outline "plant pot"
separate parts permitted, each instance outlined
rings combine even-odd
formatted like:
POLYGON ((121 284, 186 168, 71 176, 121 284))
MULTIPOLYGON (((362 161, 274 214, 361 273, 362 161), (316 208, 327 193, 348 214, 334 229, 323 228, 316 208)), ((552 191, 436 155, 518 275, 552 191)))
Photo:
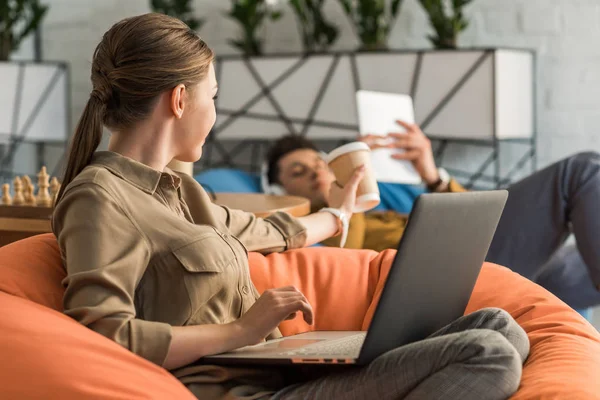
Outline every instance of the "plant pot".
POLYGON ((69 71, 67 65, 62 63, 50 63, 18 62, 0 62, 0 130, 0 144, 5 145, 5 153, 0 161, 0 170, 5 169, 11 170, 10 166, 16 163, 20 173, 37 173, 39 167, 40 145, 47 143, 53 143, 63 147, 70 133, 70 108, 69 71))
POLYGON ((304 134, 313 139, 353 139, 359 131, 354 93, 360 89, 410 94, 414 101, 416 121, 428 135, 435 138, 468 139, 491 141, 498 139, 531 139, 534 131, 534 78, 533 65, 534 55, 531 51, 491 48, 484 49, 345 52, 318 54, 293 54, 251 57, 247 60, 259 76, 258 81, 242 57, 234 56, 219 58, 217 64, 220 93, 217 103, 218 117, 214 132, 217 138, 238 139, 264 139, 271 140, 289 132, 304 134))

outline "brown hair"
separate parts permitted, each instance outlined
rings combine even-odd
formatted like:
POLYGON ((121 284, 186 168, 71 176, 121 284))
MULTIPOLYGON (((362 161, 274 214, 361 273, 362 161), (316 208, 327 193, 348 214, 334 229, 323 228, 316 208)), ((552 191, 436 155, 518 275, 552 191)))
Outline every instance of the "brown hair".
POLYGON ((171 90, 179 84, 184 84, 189 89, 206 77, 214 55, 211 49, 182 21, 162 14, 150 13, 122 20, 111 27, 104 35, 94 52, 91 71, 92 90, 71 142, 66 169, 56 203, 60 201, 68 184, 91 162, 93 154, 101 142, 104 125, 110 129, 123 130, 146 118, 152 111, 159 97, 164 91, 171 90))
POLYGON ((278 163, 281 158, 294 151, 304 149, 310 149, 318 152, 318 150, 315 144, 311 141, 302 136, 295 134, 289 134, 282 137, 276 141, 272 147, 268 150, 266 158, 267 178, 268 182, 272 184, 280 184, 279 179, 279 168, 278 163))

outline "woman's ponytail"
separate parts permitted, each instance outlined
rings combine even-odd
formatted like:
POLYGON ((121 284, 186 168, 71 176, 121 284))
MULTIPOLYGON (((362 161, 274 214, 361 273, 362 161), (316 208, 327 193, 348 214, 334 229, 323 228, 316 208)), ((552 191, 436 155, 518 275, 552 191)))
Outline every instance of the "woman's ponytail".
POLYGON ((55 201, 55 206, 60 201, 68 184, 90 163, 93 155, 101 142, 103 131, 103 120, 106 109, 105 103, 97 93, 92 92, 77 126, 76 130, 71 142, 66 169, 64 175, 59 192, 55 201))

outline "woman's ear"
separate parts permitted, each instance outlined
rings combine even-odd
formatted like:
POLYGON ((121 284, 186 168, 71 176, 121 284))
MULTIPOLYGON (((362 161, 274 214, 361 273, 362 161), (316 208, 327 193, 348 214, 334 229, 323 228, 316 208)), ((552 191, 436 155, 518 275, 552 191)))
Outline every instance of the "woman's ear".
POLYGON ((186 105, 186 87, 182 84, 178 84, 171 92, 171 96, 170 103, 171 109, 174 115, 177 119, 181 119, 183 115, 186 105))

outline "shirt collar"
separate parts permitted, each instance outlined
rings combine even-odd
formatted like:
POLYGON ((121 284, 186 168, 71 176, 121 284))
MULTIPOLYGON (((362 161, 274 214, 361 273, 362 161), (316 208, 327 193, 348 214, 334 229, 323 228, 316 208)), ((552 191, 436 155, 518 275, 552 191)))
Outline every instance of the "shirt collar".
POLYGON ((180 188, 181 179, 166 167, 164 173, 154 169, 142 163, 114 152, 108 151, 97 151, 94 154, 91 164, 100 165, 106 168, 114 174, 127 182, 149 194, 153 194, 160 183, 170 184, 176 189, 180 188))

